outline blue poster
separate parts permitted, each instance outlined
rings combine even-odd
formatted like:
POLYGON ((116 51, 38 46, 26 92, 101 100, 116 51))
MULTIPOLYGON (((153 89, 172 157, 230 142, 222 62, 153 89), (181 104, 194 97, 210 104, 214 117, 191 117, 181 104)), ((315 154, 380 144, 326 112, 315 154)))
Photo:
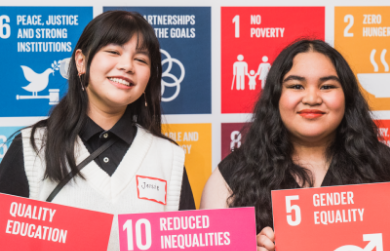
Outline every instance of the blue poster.
POLYGON ((10 137, 13 136, 17 136, 13 134, 24 127, 0 127, 0 162, 1 162, 3 158, 11 144, 14 137, 10 137))
POLYGON ((211 114, 211 7, 104 7, 104 11, 115 10, 135 11, 140 13, 153 27, 160 43, 161 49, 163 71, 162 86, 162 105, 163 113, 168 114, 211 114))
POLYGON ((51 108, 58 103, 67 91, 67 71, 71 55, 80 35, 93 16, 92 7, 0 7, 0 76, 0 117, 47 116, 51 108))

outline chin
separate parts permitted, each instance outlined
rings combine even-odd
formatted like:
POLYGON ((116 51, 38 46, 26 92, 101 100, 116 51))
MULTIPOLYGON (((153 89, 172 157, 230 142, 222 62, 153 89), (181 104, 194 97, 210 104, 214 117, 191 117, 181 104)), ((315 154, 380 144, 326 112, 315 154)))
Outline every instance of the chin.
POLYGON ((325 139, 328 137, 331 137, 331 133, 322 131, 306 131, 304 132, 300 132, 299 135, 299 139, 300 137, 302 141, 303 140, 309 142, 313 142, 325 139))

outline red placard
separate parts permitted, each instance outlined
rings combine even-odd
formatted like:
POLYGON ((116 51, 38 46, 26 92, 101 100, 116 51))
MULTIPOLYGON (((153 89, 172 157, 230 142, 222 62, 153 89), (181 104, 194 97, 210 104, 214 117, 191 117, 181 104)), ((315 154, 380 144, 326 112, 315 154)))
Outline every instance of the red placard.
POLYGON ((378 134, 380 141, 384 143, 385 144, 390 147, 390 130, 389 132, 390 124, 390 120, 374 120, 374 121, 378 128, 378 134))
POLYGON ((222 7, 221 12, 221 63, 222 113, 251 113, 265 83, 265 79, 274 60, 283 48, 295 40, 301 37, 306 37, 324 40, 325 32, 325 7, 222 7))
POLYGON ((118 215, 118 221, 120 244, 120 250, 125 251, 132 250, 136 251, 141 250, 189 250, 210 251, 217 250, 226 251, 249 250, 256 251, 256 231, 255 214, 253 206, 247 208, 222 209, 212 210, 196 210, 168 212, 118 215))
POLYGON ((272 200, 275 234, 276 251, 320 250, 343 251, 369 251, 373 250, 380 251, 387 250, 390 246, 390 217, 388 213, 390 209, 390 203, 388 199, 390 191, 390 183, 376 183, 372 184, 340 186, 272 191, 272 200))
POLYGON ((108 244, 113 216, 114 215, 81 209, 45 202, 3 194, 0 194, 0 230, 1 250, 45 250, 50 251, 54 250, 58 251, 83 250, 106 251, 108 244))

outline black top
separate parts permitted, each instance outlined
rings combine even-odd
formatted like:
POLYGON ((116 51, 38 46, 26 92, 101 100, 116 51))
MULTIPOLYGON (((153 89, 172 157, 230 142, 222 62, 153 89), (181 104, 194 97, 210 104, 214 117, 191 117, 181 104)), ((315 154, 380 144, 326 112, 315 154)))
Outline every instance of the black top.
MULTIPOLYGON (((105 131, 92 120, 88 116, 86 122, 79 135, 87 149, 91 153, 105 143, 108 138, 113 137, 118 138, 117 142, 111 146, 101 154, 94 160, 98 166, 104 170, 110 177, 114 173, 133 141, 137 132, 137 128, 132 121, 132 115, 126 111, 119 121, 109 130, 105 131)), ((29 198, 29 186, 24 167, 23 147, 21 135, 16 136, 0 164, 0 193, 9 194, 29 198)), ((193 196, 185 168, 184 167, 179 210, 190 210, 195 209, 195 205, 193 196)))
MULTIPOLYGON (((234 174, 235 169, 235 165, 233 159, 232 154, 229 154, 228 156, 219 163, 218 167, 221 173, 227 184, 231 187, 231 179, 234 174)), ((332 173, 328 170, 321 185, 321 186, 325 186, 340 185, 333 182, 332 173)), ((292 175, 291 174, 286 177, 290 181, 289 184, 294 184, 297 186, 295 187, 290 187, 293 188, 300 187, 296 182, 292 175)))

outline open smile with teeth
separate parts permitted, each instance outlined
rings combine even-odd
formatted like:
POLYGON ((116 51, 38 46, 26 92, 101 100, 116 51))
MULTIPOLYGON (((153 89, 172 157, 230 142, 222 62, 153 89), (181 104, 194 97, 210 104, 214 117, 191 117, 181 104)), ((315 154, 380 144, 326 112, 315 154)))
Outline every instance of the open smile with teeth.
POLYGON ((109 80, 114 82, 128 86, 133 86, 134 84, 123 79, 117 78, 108 78, 109 80))

